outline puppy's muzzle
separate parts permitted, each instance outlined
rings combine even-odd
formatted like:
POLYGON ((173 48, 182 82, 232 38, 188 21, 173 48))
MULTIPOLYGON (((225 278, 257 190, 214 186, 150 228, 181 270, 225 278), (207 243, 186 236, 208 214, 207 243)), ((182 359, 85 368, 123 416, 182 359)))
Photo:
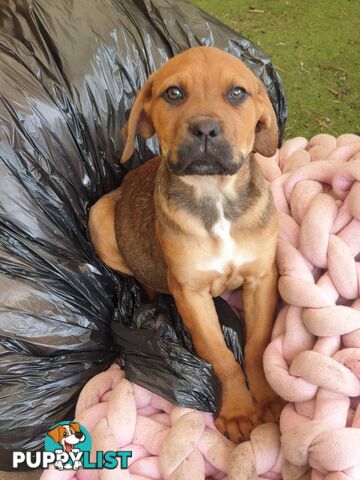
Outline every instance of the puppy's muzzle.
POLYGON ((189 123, 187 134, 183 142, 178 147, 176 162, 170 165, 172 172, 180 176, 187 175, 231 175, 236 173, 243 162, 235 162, 233 156, 233 150, 231 145, 225 137, 220 123, 212 118, 199 118, 189 123))

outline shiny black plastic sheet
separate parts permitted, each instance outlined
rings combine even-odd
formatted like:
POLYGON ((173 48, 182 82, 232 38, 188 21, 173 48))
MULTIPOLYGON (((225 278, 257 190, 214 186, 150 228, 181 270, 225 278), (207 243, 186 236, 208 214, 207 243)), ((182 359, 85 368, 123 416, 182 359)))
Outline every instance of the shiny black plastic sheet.
MULTIPOLYGON (((71 419, 79 391, 90 378, 107 367, 121 353, 129 379, 136 381, 143 373, 131 342, 131 331, 126 339, 119 326, 138 328, 138 310, 134 313, 131 296, 138 287, 105 267, 93 252, 87 233, 87 217, 90 206, 102 195, 119 185, 125 172, 118 161, 123 145, 120 133, 136 93, 147 77, 171 56, 195 45, 216 45, 242 58, 265 83, 278 117, 279 131, 283 132, 287 109, 281 82, 269 59, 250 42, 186 2, 175 0, 0 0, 0 469, 10 468, 10 453, 14 450, 36 450, 42 447, 44 436, 50 425, 61 419, 71 419)), ((152 370, 155 390, 183 404, 215 409, 216 382, 208 365, 206 372, 196 385, 190 385, 191 374, 187 372, 181 386, 181 395, 174 391, 180 373, 173 368, 173 382, 156 386, 157 374, 152 370)), ((169 298, 158 300, 156 306, 140 304, 146 320, 153 311, 161 336, 174 311, 169 298)), ((135 154, 127 168, 134 168, 157 152, 156 139, 139 140, 135 154)), ((232 347, 241 352, 240 339, 229 329, 232 347)), ((151 371, 151 358, 147 358, 144 367, 151 371)), ((198 360, 189 349, 189 357, 198 360)))
MULTIPOLYGON (((120 354, 127 378, 178 405, 216 413, 219 406, 220 394, 220 385, 213 372, 212 366, 195 355, 190 335, 181 320, 172 296, 160 294, 151 304, 144 304, 140 288, 135 283, 124 280, 118 290, 118 308, 116 309, 112 325, 115 343, 120 346, 120 354)), ((216 310, 221 323, 225 341, 244 370, 243 358, 244 336, 242 318, 238 317, 229 304, 222 297, 217 297, 214 301, 216 310)))

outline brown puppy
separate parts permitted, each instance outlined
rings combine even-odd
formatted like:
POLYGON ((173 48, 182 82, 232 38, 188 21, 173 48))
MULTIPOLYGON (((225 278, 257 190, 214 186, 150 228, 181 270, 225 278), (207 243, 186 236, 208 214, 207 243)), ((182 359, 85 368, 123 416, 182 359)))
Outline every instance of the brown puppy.
POLYGON ((91 238, 98 255, 112 268, 135 277, 146 286, 159 292, 172 292, 183 321, 191 334, 197 354, 211 364, 222 385, 222 404, 216 423, 218 429, 236 442, 247 439, 253 427, 260 422, 277 420, 281 404, 265 380, 262 364, 263 353, 270 337, 277 294, 277 277, 275 255, 278 227, 271 194, 252 156, 254 150, 268 157, 275 153, 278 141, 276 116, 263 86, 238 58, 214 48, 200 47, 191 49, 173 58, 149 78, 137 96, 125 129, 126 143, 121 162, 126 162, 133 153, 136 133, 146 138, 158 135, 162 154, 127 174, 120 188, 104 196, 91 208, 89 224, 91 238), (241 368, 225 344, 212 298, 239 286, 243 287, 246 336, 245 358, 252 392, 247 389, 241 368))

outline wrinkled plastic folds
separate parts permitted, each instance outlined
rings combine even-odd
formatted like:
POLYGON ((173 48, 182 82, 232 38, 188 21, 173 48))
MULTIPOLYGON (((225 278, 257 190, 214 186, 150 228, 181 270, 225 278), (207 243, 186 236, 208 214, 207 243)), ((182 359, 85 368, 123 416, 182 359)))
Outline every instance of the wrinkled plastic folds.
MULTIPOLYGON (((129 285, 125 279, 118 291, 118 308, 116 309, 112 325, 115 343, 120 346, 120 358, 124 359, 125 376, 140 385, 153 391, 175 404, 208 412, 216 412, 219 405, 220 393, 220 385, 210 365, 195 355, 190 335, 182 322, 173 299, 170 295, 158 295, 151 305, 142 303, 140 288, 135 284, 129 285)), ((243 348, 244 344, 243 325, 242 321, 223 298, 217 297, 214 301, 218 316, 221 320, 222 328, 226 343, 233 352, 243 369, 243 348)))
MULTIPOLYGON (((160 383, 161 393, 174 401, 204 409, 216 409, 217 387, 211 368, 194 355, 188 338, 181 328, 171 297, 161 297, 152 305, 144 304, 134 281, 124 279, 104 266, 93 252, 87 233, 87 217, 90 206, 101 196, 119 185, 125 172, 118 161, 123 145, 120 133, 136 93, 147 77, 170 57, 194 45, 215 45, 241 57, 266 85, 278 117, 279 131, 283 132, 287 109, 280 80, 269 59, 250 42, 198 9, 181 0, 75 0, 0 0, 0 373, 0 469, 10 469, 11 450, 40 450, 48 427, 59 420, 72 418, 77 397, 84 383, 108 366, 120 353, 131 381, 145 379, 145 369, 156 384, 158 365, 152 351, 141 357, 145 345, 133 343, 138 328, 144 334, 151 328, 154 337, 172 340, 177 336, 182 352, 182 368, 184 375, 168 361, 168 372, 173 372, 172 381, 160 383)), ((139 140, 135 154, 127 168, 134 168, 157 152, 156 139, 139 140)), ((241 352, 241 335, 226 326, 228 340, 239 356, 241 352)), ((174 352, 174 365, 180 363, 174 352)))

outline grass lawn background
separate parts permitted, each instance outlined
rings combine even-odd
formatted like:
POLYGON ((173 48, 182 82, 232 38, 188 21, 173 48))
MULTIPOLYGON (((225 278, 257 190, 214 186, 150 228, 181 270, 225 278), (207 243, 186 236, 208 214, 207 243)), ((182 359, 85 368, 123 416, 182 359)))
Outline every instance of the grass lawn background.
POLYGON ((337 135, 347 132, 360 133, 360 0, 259 0, 255 3, 250 0, 191 0, 191 2, 219 19, 235 30, 255 43, 270 56, 282 79, 287 97, 289 112, 285 137, 304 136, 308 138, 321 132, 337 135))

